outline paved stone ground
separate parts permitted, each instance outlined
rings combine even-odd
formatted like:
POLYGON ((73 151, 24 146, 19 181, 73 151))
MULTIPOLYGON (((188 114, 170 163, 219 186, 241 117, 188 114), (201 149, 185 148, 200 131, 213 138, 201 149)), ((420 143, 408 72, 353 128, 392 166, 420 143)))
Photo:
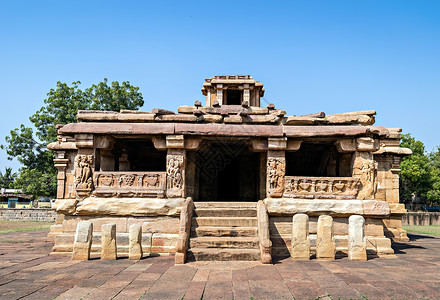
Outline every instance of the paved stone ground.
POLYGON ((47 230, 28 232, 0 234, 0 299, 175 299, 252 299, 314 299, 319 297, 327 299, 418 299, 423 298, 440 299, 440 239, 424 235, 411 235, 411 243, 394 243, 397 259, 387 259, 375 258, 365 262, 350 261, 345 258, 334 261, 317 261, 295 262, 288 259, 277 262, 273 265, 263 265, 257 262, 222 262, 210 263, 194 262, 181 266, 173 266, 173 257, 157 257, 134 261, 123 258, 116 261, 101 261, 97 259, 81 262, 71 261, 68 256, 49 255, 53 242, 52 238, 47 238, 47 230))

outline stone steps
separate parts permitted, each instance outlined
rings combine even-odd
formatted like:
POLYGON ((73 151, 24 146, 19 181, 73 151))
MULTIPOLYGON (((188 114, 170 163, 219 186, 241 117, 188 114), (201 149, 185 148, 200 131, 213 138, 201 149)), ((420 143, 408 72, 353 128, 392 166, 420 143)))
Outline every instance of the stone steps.
POLYGON ((206 208, 197 208, 196 212, 196 216, 199 217, 257 217, 257 213, 255 209, 256 208, 215 208, 210 207, 206 208))
POLYGON ((190 248, 187 253, 188 260, 205 261, 256 261, 260 260, 260 249, 242 249, 220 248, 190 248))
POLYGON ((258 203, 254 202, 194 202, 194 206, 196 209, 201 208, 255 208, 256 210, 257 204, 258 203))
POLYGON ((257 217, 196 217, 192 219, 192 226, 216 226, 221 227, 219 226, 234 227, 246 227, 257 226, 257 217))
POLYGON ((207 261, 251 261, 260 260, 260 254, 257 225, 257 215, 256 202, 194 202, 194 212, 192 220, 191 233, 187 255, 188 260, 207 261))
POLYGON ((259 242, 257 237, 198 237, 190 239, 190 247, 195 248, 230 248, 251 249, 258 249, 259 242))
POLYGON ((196 237, 212 236, 219 237, 257 237, 258 232, 256 227, 224 227, 202 226, 197 227, 191 227, 191 236, 196 237))

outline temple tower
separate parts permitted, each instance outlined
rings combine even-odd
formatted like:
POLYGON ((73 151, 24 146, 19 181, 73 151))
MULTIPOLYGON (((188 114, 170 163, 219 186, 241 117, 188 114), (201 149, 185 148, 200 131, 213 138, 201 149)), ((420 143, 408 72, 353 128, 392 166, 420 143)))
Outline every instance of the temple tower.
POLYGON ((202 92, 206 97, 206 106, 223 105, 239 105, 244 101, 248 101, 250 106, 260 106, 260 97, 264 97, 264 88, 262 83, 253 79, 250 75, 217 75, 210 78, 205 78, 205 81, 203 85, 202 92))

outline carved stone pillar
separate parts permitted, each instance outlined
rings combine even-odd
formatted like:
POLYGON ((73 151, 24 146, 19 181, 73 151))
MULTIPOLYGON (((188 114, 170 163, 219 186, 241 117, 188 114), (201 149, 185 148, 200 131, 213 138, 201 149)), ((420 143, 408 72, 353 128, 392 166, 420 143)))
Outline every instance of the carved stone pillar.
POLYGON ((360 178, 361 185, 360 190, 357 197, 359 199, 374 199, 377 187, 377 172, 378 164, 374 160, 373 156, 373 152, 378 150, 380 146, 377 140, 370 138, 366 137, 356 138, 356 151, 354 152, 353 165, 353 177, 357 177, 360 178))
POLYGON ((166 137, 166 145, 168 149, 167 156, 167 181, 166 186, 167 192, 167 197, 174 198, 181 197, 185 197, 185 176, 186 154, 183 135, 170 135, 166 137))
POLYGON ((55 166, 58 170, 57 179, 57 199, 63 199, 65 198, 65 194, 66 170, 69 160, 66 156, 66 152, 64 151, 57 151, 56 156, 54 160, 55 164, 55 166))
POLYGON ((286 138, 269 138, 268 141, 267 164, 267 188, 266 186, 267 193, 267 197, 274 197, 278 198, 283 196, 284 190, 284 183, 286 163, 285 158, 285 151, 287 144, 286 138))
POLYGON ((223 105, 223 84, 217 84, 216 89, 217 87, 216 92, 216 100, 218 101, 219 105, 223 105))
POLYGON ((250 102, 250 91, 249 84, 244 84, 243 97, 243 101, 248 101, 249 104, 250 102))
POLYGON ((76 199, 83 199, 89 196, 93 189, 93 171, 95 166, 94 155, 94 142, 93 135, 89 134, 76 134, 75 137, 76 142, 76 146, 78 149, 78 153, 75 158, 74 169, 74 183, 76 194, 76 199))

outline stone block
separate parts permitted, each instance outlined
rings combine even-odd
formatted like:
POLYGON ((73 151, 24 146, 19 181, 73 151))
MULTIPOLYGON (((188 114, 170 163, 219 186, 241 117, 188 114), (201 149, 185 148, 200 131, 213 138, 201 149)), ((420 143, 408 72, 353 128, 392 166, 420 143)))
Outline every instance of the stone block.
POLYGON ((90 257, 90 253, 92 241, 93 223, 86 221, 82 221, 78 223, 75 237, 73 249, 73 253, 72 260, 88 260, 90 257))
POLYGON ((101 259, 104 260, 112 260, 117 259, 117 255, 116 234, 116 224, 104 224, 101 228, 101 259))
POLYGON ((142 228, 140 225, 134 224, 130 226, 129 231, 129 259, 141 259, 142 257, 142 228))
POLYGON ((335 239, 333 235, 333 217, 326 215, 321 215, 318 219, 317 239, 316 244, 316 258, 321 259, 333 260, 335 257, 335 239))
POLYGON ((310 260, 310 251, 309 228, 309 217, 305 214, 295 214, 292 219, 292 228, 291 251, 291 258, 295 260, 310 260))
POLYGON ((363 200, 362 202, 363 208, 363 214, 367 216, 387 216, 391 213, 390 208, 388 203, 384 201, 368 200, 363 200))
POLYGON ((349 222, 348 245, 348 256, 349 260, 367 260, 366 246, 365 227, 365 221, 363 217, 359 215, 353 215, 349 217, 349 222))
POLYGON ((310 200, 306 199, 274 198, 267 198, 264 200, 270 216, 276 216, 288 215, 292 216, 298 213, 305 213, 311 216, 315 215, 316 216, 324 213, 328 213, 332 215, 347 216, 354 214, 362 215, 363 213, 362 201, 358 200, 343 200, 345 201, 328 199, 314 199, 310 200))
POLYGON ((58 199, 56 202, 56 210, 58 213, 67 214, 71 214, 75 212, 78 200, 74 199, 58 199))
POLYGON ((77 212, 80 215, 105 215, 128 216, 149 216, 172 215, 179 215, 184 198, 170 198, 166 199, 156 198, 108 198, 92 197, 84 199, 82 206, 78 207, 77 212))
POLYGON ((365 235, 368 236, 378 236, 382 237, 384 236, 384 232, 383 223, 382 219, 365 218, 365 235))

